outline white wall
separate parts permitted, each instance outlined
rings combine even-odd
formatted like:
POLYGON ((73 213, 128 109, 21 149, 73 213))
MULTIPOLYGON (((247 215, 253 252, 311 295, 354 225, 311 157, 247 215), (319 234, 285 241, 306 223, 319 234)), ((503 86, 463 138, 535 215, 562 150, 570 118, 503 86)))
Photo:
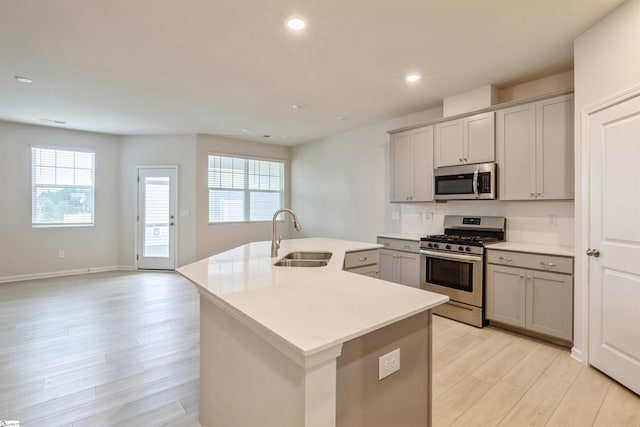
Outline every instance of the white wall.
POLYGON ((325 139, 294 147, 292 151, 292 173, 291 202, 303 225, 303 236, 321 236, 372 242, 377 234, 388 230, 389 211, 388 206, 389 178, 389 139, 388 130, 414 125, 442 117, 442 108, 437 108, 341 133, 325 139))
MULTIPOLYGON (((197 146, 195 156, 197 160, 194 168, 196 175, 196 208, 197 212, 196 221, 196 258, 200 259, 252 241, 271 240, 271 222, 242 223, 228 224, 208 224, 207 156, 211 153, 244 156, 269 159, 282 160, 286 161, 285 174, 285 187, 289 189, 290 183, 290 147, 251 142, 218 136, 206 135, 197 135, 197 146)), ((287 238, 291 229, 291 224, 289 220, 284 223, 278 222, 278 233, 287 238)), ((289 206, 286 200, 284 206, 289 206)), ((303 223, 303 228, 307 225, 303 223)))
POLYGON ((174 165, 178 166, 177 266, 185 265, 196 260, 196 199, 195 195, 196 179, 195 169, 196 155, 196 135, 174 135, 172 136, 128 136, 122 138, 119 158, 120 198, 121 208, 119 212, 121 225, 119 236, 119 257, 121 265, 133 267, 136 265, 137 225, 136 221, 137 209, 137 167, 148 165, 174 165), (182 216, 183 211, 188 216, 182 216))
POLYGON ((120 202, 118 194, 118 164, 119 138, 109 135, 5 122, 0 122, 0 199, 2 204, 0 210, 0 281, 6 281, 82 271, 116 268, 119 264, 118 251, 119 210, 120 202), (59 227, 31 228, 31 145, 49 145, 58 147, 90 149, 96 152, 95 189, 95 225, 86 227, 59 227), (58 250, 65 250, 65 258, 58 258, 58 250), (86 250, 89 244, 92 250, 86 250))
POLYGON ((585 205, 588 201, 588 184, 589 172, 587 166, 588 159, 586 149, 582 141, 582 112, 590 106, 610 98, 623 91, 640 85, 640 0, 630 0, 577 38, 574 44, 575 78, 575 130, 576 210, 575 214, 576 246, 574 302, 575 315, 574 330, 574 355, 588 363, 588 282, 587 259, 583 254, 589 246, 588 235, 588 210, 585 205))

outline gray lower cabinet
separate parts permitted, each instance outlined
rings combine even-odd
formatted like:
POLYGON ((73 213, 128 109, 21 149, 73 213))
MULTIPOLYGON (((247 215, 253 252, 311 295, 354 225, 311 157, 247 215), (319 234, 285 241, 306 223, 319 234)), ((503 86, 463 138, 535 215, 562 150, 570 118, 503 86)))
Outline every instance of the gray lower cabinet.
POLYGON ((372 249, 370 250, 347 252, 345 255, 345 259, 343 269, 346 271, 371 277, 378 278, 379 276, 379 254, 377 249, 372 249))
POLYGON ((488 320, 514 326, 568 341, 573 341, 573 282, 571 258, 553 257, 537 254, 512 253, 503 251, 488 251, 486 275, 486 316, 488 320), (539 266, 544 269, 557 268, 566 272, 551 272, 528 268, 532 265, 539 266), (567 261, 571 266, 571 272, 566 269, 567 261), (502 264, 491 264, 492 261, 502 264), (513 266, 505 266, 511 262, 513 266))
POLYGON ((383 244, 385 248, 379 250, 380 270, 380 279, 418 288, 420 287, 420 267, 419 242, 407 240, 382 238, 378 237, 378 243, 383 244))

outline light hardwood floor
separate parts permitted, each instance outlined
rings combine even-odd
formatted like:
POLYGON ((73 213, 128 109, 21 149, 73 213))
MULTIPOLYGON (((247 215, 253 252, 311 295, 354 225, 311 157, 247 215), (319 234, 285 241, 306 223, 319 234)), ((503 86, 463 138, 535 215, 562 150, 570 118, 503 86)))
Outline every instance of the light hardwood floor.
MULTIPOLYGON (((198 419, 199 359, 199 313, 198 296, 194 286, 175 273, 120 272, 0 284, 0 419, 19 419, 22 426, 72 427, 85 426, 152 426, 195 427, 198 419)), ((454 426, 520 426, 524 425, 555 426, 640 426, 640 398, 592 368, 584 366, 570 358, 566 349, 490 327, 479 329, 434 315, 433 427, 454 426)))

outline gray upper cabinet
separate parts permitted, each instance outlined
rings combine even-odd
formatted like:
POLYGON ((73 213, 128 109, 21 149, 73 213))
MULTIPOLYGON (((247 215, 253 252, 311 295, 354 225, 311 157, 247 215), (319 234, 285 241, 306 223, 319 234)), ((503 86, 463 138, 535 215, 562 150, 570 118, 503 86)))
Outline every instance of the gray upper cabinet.
POLYGON ((499 200, 572 199, 574 198, 573 113, 573 95, 564 95, 553 98, 496 111, 497 130, 496 135, 496 147, 498 164, 499 200))
POLYGON ((433 201, 433 126, 427 126, 390 135, 391 202, 418 202, 433 201))
POLYGON ((494 112, 486 112, 480 114, 435 124, 435 141, 436 167, 451 166, 463 164, 483 163, 495 161, 495 117, 494 112))

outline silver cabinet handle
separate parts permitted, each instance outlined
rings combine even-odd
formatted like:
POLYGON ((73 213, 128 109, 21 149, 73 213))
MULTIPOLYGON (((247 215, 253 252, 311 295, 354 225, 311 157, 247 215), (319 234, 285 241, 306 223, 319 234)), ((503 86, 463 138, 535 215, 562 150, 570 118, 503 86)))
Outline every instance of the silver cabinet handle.
POLYGON ((526 277, 522 274, 520 274, 519 277, 520 279, 524 279, 526 277))
POLYGON ((527 276, 527 280, 531 280, 532 278, 532 276, 527 276))
POLYGON ((535 193, 531 192, 533 193, 530 193, 530 197, 535 197, 535 193))
POLYGON ((463 159, 461 158, 459 158, 459 162, 462 163, 463 161, 463 159))
POLYGON ((500 255, 499 260, 507 262, 509 262, 514 261, 510 258, 506 258, 501 256, 500 255))
POLYGON ((540 264, 546 266, 550 267, 554 267, 558 265, 556 263, 548 262, 540 262, 540 264))
POLYGON ((411 249, 411 246, 409 245, 404 245, 404 248, 407 249, 411 249))
POLYGON ((467 162, 469 160, 467 158, 463 158, 463 162, 467 162))
POLYGON ((588 256, 592 256, 596 258, 600 256, 600 253, 598 249, 590 249, 590 248, 586 251, 586 255, 588 256))
POLYGON ((367 260, 369 258, 365 257, 361 257, 357 260, 360 262, 363 262, 367 260))

